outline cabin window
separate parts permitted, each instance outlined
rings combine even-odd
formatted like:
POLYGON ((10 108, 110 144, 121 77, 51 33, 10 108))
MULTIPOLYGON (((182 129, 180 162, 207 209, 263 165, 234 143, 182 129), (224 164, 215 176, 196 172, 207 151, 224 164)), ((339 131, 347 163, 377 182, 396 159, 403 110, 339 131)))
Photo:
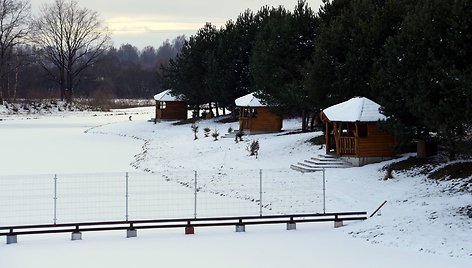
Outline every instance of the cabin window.
POLYGON ((251 118, 251 117, 253 118, 257 116, 257 110, 254 108, 244 108, 243 111, 243 117, 246 118, 251 118))
POLYGON ((352 124, 348 123, 340 123, 339 128, 340 126, 340 132, 341 136, 349 137, 353 137, 354 135, 354 128, 352 127, 356 127, 352 124))
POLYGON ((358 137, 367 137, 368 135, 368 129, 367 124, 358 124, 357 127, 358 133, 358 137))
POLYGON ((253 118, 257 117, 257 109, 251 109, 251 114, 253 118))
POLYGON ((166 109, 166 102, 159 102, 159 109, 163 110, 166 109))

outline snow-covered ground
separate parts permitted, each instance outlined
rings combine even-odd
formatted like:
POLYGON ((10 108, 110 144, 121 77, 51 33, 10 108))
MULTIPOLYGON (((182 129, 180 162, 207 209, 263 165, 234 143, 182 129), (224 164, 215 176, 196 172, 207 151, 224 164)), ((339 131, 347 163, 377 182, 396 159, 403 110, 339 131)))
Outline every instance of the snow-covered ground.
MULTIPOLYGON (((181 230, 155 230, 139 231, 138 238, 126 239, 122 232, 84 233, 84 240, 71 242, 68 234, 27 236, 18 236, 19 243, 12 245, 0 244, 0 268, 29 267, 150 267, 163 266, 182 267, 192 265, 197 267, 311 267, 320 265, 330 267, 472 267, 472 220, 459 213, 459 208, 472 204, 472 195, 464 193, 450 193, 448 182, 434 183, 421 176, 408 176, 404 174, 394 174, 394 179, 383 181, 384 172, 380 170, 386 163, 380 163, 357 168, 331 169, 326 172, 327 211, 372 211, 385 200, 388 201, 380 216, 375 216, 363 222, 350 222, 342 228, 334 229, 332 224, 299 224, 296 231, 284 231, 285 226, 248 226, 245 233, 234 233, 234 227, 208 228, 196 229, 196 235, 186 237, 181 230)), ((217 141, 203 137, 203 128, 217 129, 223 135, 229 127, 238 128, 237 123, 220 124, 210 120, 200 122, 199 139, 195 140, 189 125, 175 126, 168 122, 154 124, 148 121, 153 115, 153 107, 107 112, 64 112, 45 115, 3 115, 0 122, 0 179, 20 177, 19 182, 27 183, 38 174, 108 174, 112 172, 143 171, 149 174, 174 174, 196 170, 201 173, 230 174, 231 183, 220 178, 215 182, 202 184, 201 195, 213 196, 218 203, 234 198, 239 200, 232 205, 253 207, 257 192, 248 190, 234 191, 235 183, 244 184, 249 182, 246 171, 285 172, 287 182, 276 184, 271 191, 291 190, 294 196, 306 196, 306 176, 320 183, 321 173, 305 175, 288 170, 289 165, 323 152, 318 148, 305 142, 318 133, 309 133, 290 135, 269 134, 245 137, 245 141, 236 144, 232 138, 224 138, 217 141), (257 138, 261 147, 258 159, 248 156, 247 145, 257 138), (298 183, 301 187, 289 188, 298 183)), ((320 211, 320 199, 296 198, 296 211, 320 211)), ((176 179, 156 176, 165 183, 186 191, 192 177, 176 179)), ((283 121, 286 132, 297 129, 301 124, 297 119, 283 121)), ((272 194, 273 210, 266 213, 282 211, 276 204, 276 197, 272 194)))

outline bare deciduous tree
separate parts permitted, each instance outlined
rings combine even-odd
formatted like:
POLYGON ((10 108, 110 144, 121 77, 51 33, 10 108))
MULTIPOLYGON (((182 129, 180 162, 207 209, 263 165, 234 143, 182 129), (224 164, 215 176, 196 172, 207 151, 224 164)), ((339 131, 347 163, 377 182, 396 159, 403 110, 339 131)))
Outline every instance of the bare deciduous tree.
POLYGON ((18 70, 18 61, 15 56, 15 48, 24 41, 28 31, 28 24, 27 19, 30 14, 30 5, 28 0, 0 0, 0 100, 14 98, 14 93, 16 86, 16 82, 10 83, 10 74, 18 70))
POLYGON ((110 38, 108 29, 103 25, 98 13, 89 9, 79 7, 77 1, 56 0, 54 3, 45 5, 41 8, 39 16, 33 20, 32 27, 32 41, 42 49, 41 60, 43 67, 51 77, 55 81, 59 84, 61 92, 61 99, 65 98, 67 102, 71 102, 73 97, 74 88, 77 84, 83 71, 95 63, 110 45, 110 38))

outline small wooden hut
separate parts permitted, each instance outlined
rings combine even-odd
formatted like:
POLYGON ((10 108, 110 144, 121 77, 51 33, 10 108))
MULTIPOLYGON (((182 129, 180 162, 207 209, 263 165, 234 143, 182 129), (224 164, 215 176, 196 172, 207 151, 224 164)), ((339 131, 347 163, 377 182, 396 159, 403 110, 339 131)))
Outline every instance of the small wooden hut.
POLYGON ((187 119, 187 104, 183 100, 181 96, 176 96, 172 95, 170 90, 166 90, 154 96, 156 103, 155 122, 162 120, 183 120, 187 119))
POLYGON ((322 111, 321 116, 321 120, 325 123, 326 133, 326 153, 339 156, 356 166, 361 166, 370 163, 378 162, 393 158, 395 156, 394 147, 395 140, 393 136, 379 128, 378 122, 387 118, 379 111, 380 105, 364 97, 356 97, 347 101, 330 107, 322 111))
POLYGON ((261 100, 254 96, 254 93, 250 93, 235 100, 235 104, 239 109, 239 122, 240 126, 239 130, 243 131, 249 134, 277 132, 281 131, 282 127, 282 117, 273 112, 270 107, 262 103, 261 100))

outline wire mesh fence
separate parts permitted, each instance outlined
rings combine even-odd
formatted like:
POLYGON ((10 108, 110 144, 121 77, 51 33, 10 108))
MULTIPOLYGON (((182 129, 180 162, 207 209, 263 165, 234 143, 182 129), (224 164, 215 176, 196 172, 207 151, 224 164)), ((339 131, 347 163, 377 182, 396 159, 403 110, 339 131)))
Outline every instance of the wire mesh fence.
POLYGON ((188 170, 147 173, 64 174, 30 176, 0 176, 0 226, 15 225, 102 221, 112 221, 152 219, 266 215, 323 212, 324 206, 323 176, 321 172, 304 174, 290 170, 233 170, 203 171, 188 170))

